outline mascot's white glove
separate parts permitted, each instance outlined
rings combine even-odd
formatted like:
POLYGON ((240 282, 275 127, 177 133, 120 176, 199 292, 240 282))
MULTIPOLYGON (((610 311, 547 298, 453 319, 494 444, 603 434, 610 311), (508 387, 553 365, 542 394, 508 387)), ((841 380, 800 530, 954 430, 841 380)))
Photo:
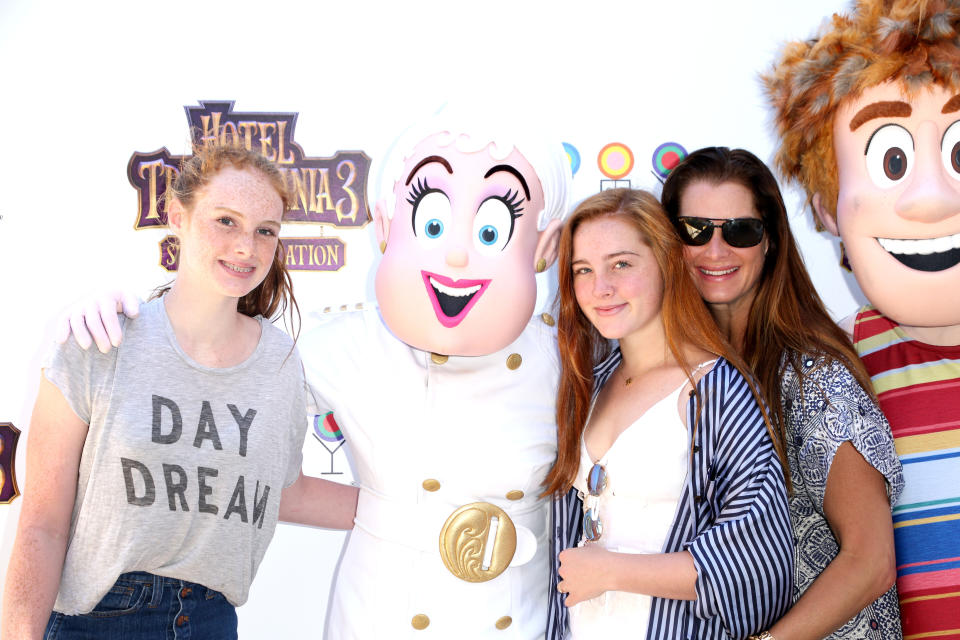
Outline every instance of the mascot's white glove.
POLYGON ((138 316, 140 300, 138 296, 130 291, 113 290, 92 296, 73 305, 65 310, 57 321, 56 338, 59 343, 64 343, 72 334, 78 345, 85 349, 90 347, 92 339, 102 353, 107 353, 113 347, 118 347, 122 339, 122 333, 118 318, 120 312, 130 318, 138 316))

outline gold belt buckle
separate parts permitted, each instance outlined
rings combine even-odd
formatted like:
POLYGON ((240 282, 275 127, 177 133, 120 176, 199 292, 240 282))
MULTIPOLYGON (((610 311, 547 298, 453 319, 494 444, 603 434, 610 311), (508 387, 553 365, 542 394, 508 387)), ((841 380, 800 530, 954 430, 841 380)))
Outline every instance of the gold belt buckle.
POLYGON ((451 514, 442 527, 439 538, 439 550, 444 565, 454 576, 468 582, 479 583, 494 579, 508 567, 516 551, 517 537, 515 525, 505 511, 495 505, 483 501, 462 506, 451 514))

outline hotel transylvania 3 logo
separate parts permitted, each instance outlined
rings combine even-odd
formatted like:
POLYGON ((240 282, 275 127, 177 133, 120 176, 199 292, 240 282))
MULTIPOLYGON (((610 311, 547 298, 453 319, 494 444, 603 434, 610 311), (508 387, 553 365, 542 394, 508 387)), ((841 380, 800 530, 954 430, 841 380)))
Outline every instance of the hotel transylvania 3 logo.
MULTIPOLYGON (((233 112, 233 101, 200 101, 200 106, 186 106, 185 110, 194 146, 212 143, 239 144, 259 152, 278 165, 294 197, 294 208, 285 212, 284 223, 313 223, 342 228, 360 228, 369 221, 366 197, 366 186, 370 160, 362 151, 340 151, 330 158, 308 157, 293 138, 298 113, 251 113, 233 112)), ((130 182, 138 192, 138 214, 134 228, 138 230, 168 226, 163 195, 176 178, 184 156, 173 156, 165 147, 150 153, 135 152, 129 161, 127 173, 130 182)), ((281 237, 288 269, 302 271, 336 271, 345 265, 345 245, 340 238, 328 236, 281 237)), ((160 243, 160 265, 169 271, 177 269, 177 244, 168 235, 160 243)))

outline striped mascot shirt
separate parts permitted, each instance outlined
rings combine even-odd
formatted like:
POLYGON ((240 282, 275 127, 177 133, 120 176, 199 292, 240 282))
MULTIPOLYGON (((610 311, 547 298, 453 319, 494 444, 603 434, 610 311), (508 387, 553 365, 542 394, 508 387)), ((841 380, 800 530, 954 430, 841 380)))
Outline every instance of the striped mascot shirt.
POLYGON ((897 575, 904 638, 960 638, 960 346, 933 346, 911 339, 896 322, 891 321, 871 306, 865 306, 857 315, 854 331, 855 346, 871 377, 882 409, 889 420, 897 451, 903 466, 905 488, 893 510, 897 575))

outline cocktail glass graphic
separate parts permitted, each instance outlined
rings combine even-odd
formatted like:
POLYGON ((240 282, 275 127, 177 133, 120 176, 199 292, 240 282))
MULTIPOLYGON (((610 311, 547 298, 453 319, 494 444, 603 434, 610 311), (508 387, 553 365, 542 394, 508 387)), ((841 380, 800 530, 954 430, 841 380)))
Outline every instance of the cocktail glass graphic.
POLYGON ((330 472, 324 471, 320 475, 342 475, 343 472, 334 471, 334 455, 345 442, 344 438, 340 429, 334 418, 333 412, 327 412, 327 413, 314 415, 312 423, 314 436, 330 454, 330 472))

